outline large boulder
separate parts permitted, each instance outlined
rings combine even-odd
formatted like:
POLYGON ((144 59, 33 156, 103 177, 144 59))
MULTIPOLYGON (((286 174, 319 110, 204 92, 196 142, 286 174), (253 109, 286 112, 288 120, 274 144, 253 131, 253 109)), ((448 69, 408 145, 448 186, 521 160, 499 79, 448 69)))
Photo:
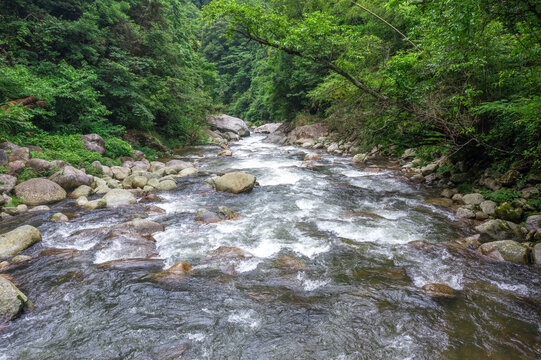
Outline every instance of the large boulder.
POLYGON ((16 186, 15 191, 16 196, 22 200, 26 205, 40 205, 52 203, 62 200, 66 198, 66 191, 61 186, 50 180, 43 178, 32 178, 16 186))
POLYGON ((129 191, 121 189, 112 189, 103 197, 103 201, 104 199, 107 207, 112 207, 128 205, 136 203, 136 199, 134 195, 129 191))
POLYGON ((298 143, 304 143, 310 141, 310 140, 315 141, 326 134, 328 130, 327 126, 323 124, 317 123, 318 124, 307 125, 296 128, 288 134, 287 139, 291 144, 298 143))
POLYGON ((87 134, 79 138, 79 140, 82 140, 84 145, 87 150, 98 153, 102 155, 105 154, 106 149, 105 147, 105 143, 102 137, 97 134, 87 134))
POLYGON ((92 177, 86 174, 86 173, 71 166, 66 166, 51 176, 50 179, 59 185, 63 188, 67 190, 72 190, 77 188, 83 185, 90 186, 93 181, 92 177))
POLYGON ((525 235, 520 226, 511 222, 506 221, 502 220, 491 220, 479 225, 475 228, 480 234, 480 242, 489 242, 499 240, 510 240, 523 241, 524 235, 525 235))
POLYGON ((255 128, 254 133, 270 134, 276 131, 282 124, 283 123, 268 123, 255 128))
POLYGON ((0 235, 0 258, 4 258, 15 255, 21 251, 27 248, 37 242, 41 241, 41 235, 38 229, 32 226, 28 225, 24 225, 9 232, 0 235))
POLYGON ((214 179, 214 183, 217 191, 226 192, 236 194, 246 192, 250 192, 253 188, 256 181, 256 177, 250 174, 243 172, 233 172, 214 179))
POLYGON ((10 175, 4 174, 0 174, 0 194, 6 194, 10 192, 15 186, 17 179, 16 177, 10 175))
POLYGON ((509 240, 502 240, 500 241, 489 242, 481 245, 478 250, 479 253, 488 257, 494 260, 501 261, 506 261, 515 263, 520 264, 528 264, 528 248, 525 246, 515 241, 509 240))
POLYGON ((245 122, 241 119, 230 116, 228 115, 222 114, 217 116, 212 116, 207 119, 207 123, 211 126, 212 130, 218 130, 224 132, 232 132, 241 136, 249 136, 250 133, 248 127, 245 122))
POLYGON ((33 307, 31 301, 10 281, 0 275, 0 323, 14 319, 22 312, 33 307))
POLYGON ((16 149, 11 152, 8 157, 8 162, 22 161, 26 164, 30 159, 31 157, 29 149, 25 147, 21 147, 21 148, 16 149))

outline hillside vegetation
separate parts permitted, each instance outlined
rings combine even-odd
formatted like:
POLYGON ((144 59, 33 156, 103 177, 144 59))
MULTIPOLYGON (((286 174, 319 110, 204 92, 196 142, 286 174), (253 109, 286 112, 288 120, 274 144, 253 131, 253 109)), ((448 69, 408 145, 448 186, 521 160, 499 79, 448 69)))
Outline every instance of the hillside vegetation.
POLYGON ((206 115, 220 110, 256 123, 286 121, 298 123, 325 122, 336 132, 366 148, 380 144, 399 152, 410 147, 422 148, 425 154, 449 154, 474 166, 490 166, 502 173, 519 160, 524 168, 541 166, 541 4, 531 0, 441 0, 427 1, 405 0, 322 1, 316 0, 217 0, 213 1, 155 0, 35 1, 5 0, 0 5, 0 135, 4 140, 44 144, 43 136, 94 133, 107 137, 122 136, 128 128, 154 133, 171 146, 205 141, 202 132, 206 115))

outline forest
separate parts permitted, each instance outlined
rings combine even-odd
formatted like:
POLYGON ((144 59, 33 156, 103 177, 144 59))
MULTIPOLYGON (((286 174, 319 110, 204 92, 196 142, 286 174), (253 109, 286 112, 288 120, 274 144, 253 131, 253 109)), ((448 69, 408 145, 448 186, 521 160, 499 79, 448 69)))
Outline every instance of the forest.
POLYGON ((407 0, 324 1, 316 0, 221 0, 217 1, 151 0, 112 1, 4 0, 0 5, 0 135, 4 140, 45 144, 59 137, 96 132, 113 143, 129 129, 151 132, 169 146, 204 142, 205 118, 211 113, 225 112, 256 124, 287 121, 298 125, 323 121, 345 138, 354 139, 363 149, 377 145, 401 151, 412 146, 430 154, 444 153, 505 172, 516 160, 538 168, 541 164, 541 4, 532 0, 441 0, 429 1, 407 0))

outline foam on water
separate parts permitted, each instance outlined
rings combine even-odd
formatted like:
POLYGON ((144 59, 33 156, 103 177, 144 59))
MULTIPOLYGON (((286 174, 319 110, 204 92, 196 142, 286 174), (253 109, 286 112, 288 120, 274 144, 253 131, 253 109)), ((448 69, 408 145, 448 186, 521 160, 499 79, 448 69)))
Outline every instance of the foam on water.
POLYGON ((256 312, 252 310, 247 310, 243 311, 236 311, 231 313, 227 318, 228 322, 235 324, 255 330, 260 326, 260 320, 259 320, 256 312))

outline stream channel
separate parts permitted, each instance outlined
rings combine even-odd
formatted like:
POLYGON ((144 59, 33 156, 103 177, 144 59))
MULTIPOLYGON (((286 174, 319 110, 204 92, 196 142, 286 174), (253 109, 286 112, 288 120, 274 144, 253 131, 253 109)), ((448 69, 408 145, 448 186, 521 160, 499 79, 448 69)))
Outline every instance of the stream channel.
POLYGON ((145 214, 144 205, 88 211, 76 207, 70 199, 53 205, 48 213, 28 213, 1 225, 10 229, 27 223, 41 230, 43 240, 26 252, 37 257, 8 271, 37 308, 0 328, 0 359, 396 359, 537 359, 541 350, 541 272, 539 268, 486 261, 448 241, 470 235, 448 210, 425 204, 425 200, 436 195, 426 187, 405 182, 397 170, 381 162, 381 172, 368 172, 351 164, 351 159, 321 153, 323 160, 307 167, 303 155, 317 151, 264 143, 262 135, 254 135, 232 145, 233 157, 217 157, 217 147, 195 147, 181 155, 199 166, 202 174, 177 180, 178 190, 158 194, 165 199, 154 204, 166 210, 166 214, 145 214), (164 260, 157 266, 123 269, 103 267, 107 261, 148 255, 143 249, 116 241, 107 243, 98 233, 80 231, 124 222, 140 216, 164 224, 166 230, 155 235, 155 257, 164 260), (214 192, 204 182, 205 170, 228 171, 233 169, 254 174, 259 184, 252 192, 238 195, 214 192), (181 281, 164 283, 152 281, 152 274, 181 261, 193 266, 192 275, 181 281), (208 224, 194 222, 197 209, 215 210, 220 206, 229 207, 242 215, 237 219, 208 224), (443 283, 455 289, 458 295, 451 299, 432 299, 421 287, 427 283, 443 283), (248 251, 252 256, 213 259, 207 254, 223 245, 248 251), (81 214, 67 223, 53 223, 47 219, 56 211, 81 214), (43 251, 51 248, 80 250, 76 251, 43 251))

